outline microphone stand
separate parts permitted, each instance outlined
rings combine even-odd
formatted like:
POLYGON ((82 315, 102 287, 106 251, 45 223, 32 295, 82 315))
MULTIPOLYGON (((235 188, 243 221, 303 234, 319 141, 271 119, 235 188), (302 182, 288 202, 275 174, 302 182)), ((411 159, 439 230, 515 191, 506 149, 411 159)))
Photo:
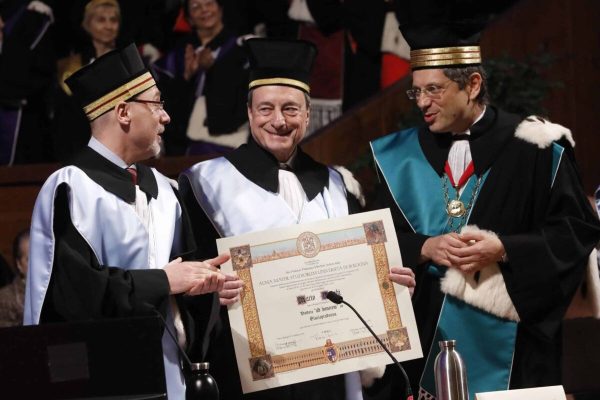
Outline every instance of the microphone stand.
POLYGON ((175 344, 180 354, 184 360, 190 371, 192 371, 193 364, 185 352, 181 347, 177 339, 170 329, 166 321, 160 312, 153 307, 150 307, 159 318, 163 324, 164 327, 175 344))
POLYGON ((175 344, 189 371, 189 375, 184 372, 184 377, 186 384, 186 399, 219 399, 219 394, 218 387, 215 380, 208 372, 208 363, 192 363, 191 361, 177 340, 175 335, 160 312, 153 307, 151 308, 161 321, 165 329, 175 344))
POLYGON ((326 296, 328 300, 332 301, 333 303, 338 304, 342 303, 348 306, 356 315, 377 341, 379 344, 398 367, 403 376, 405 383, 405 390, 406 400, 413 400, 413 396, 411 387, 409 379, 404 369, 398 361, 371 328, 363 318, 353 306, 347 302, 343 300, 343 297, 332 291, 329 291, 326 296))

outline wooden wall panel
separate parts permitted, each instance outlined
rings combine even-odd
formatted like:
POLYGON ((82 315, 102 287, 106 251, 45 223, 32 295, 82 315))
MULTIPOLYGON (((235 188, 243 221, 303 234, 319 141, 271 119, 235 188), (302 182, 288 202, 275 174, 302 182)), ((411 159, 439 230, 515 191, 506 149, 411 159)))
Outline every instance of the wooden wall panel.
POLYGON ((591 194, 600 183, 600 114, 595 111, 597 94, 600 90, 600 1, 594 0, 526 0, 517 5, 489 28, 484 34, 481 45, 484 56, 491 57, 506 53, 518 59, 523 59, 526 55, 535 53, 540 49, 553 55, 557 59, 544 73, 545 79, 562 82, 565 87, 552 89, 544 103, 550 119, 571 129, 576 142, 575 151, 586 191, 591 194))

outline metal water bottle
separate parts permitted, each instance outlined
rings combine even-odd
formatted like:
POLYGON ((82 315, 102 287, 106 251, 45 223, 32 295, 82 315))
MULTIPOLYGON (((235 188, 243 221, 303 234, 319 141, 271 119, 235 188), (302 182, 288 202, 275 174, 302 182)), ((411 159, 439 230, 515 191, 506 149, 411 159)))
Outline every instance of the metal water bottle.
POLYGON ((191 363, 191 375, 186 386, 186 400, 219 400, 219 390, 216 382, 209 372, 209 362, 204 362, 200 363, 191 363))
POLYGON ((459 353, 455 350, 456 344, 456 340, 449 340, 445 341, 439 341, 440 351, 435 360, 434 369, 436 389, 436 400, 469 400, 469 395, 467 383, 466 367, 459 353))

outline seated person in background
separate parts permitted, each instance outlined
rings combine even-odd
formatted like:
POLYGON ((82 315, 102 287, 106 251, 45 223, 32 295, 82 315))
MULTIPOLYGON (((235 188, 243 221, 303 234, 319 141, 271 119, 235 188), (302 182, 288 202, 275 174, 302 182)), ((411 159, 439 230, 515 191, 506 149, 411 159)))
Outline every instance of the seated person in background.
POLYGON ((246 116, 247 57, 237 37, 224 26, 222 19, 223 10, 219 0, 185 0, 184 11, 192 31, 177 48, 155 63, 154 67, 158 74, 161 89, 170 100, 166 107, 172 117, 171 132, 165 146, 168 155, 184 152, 186 137, 189 141, 188 154, 223 153, 233 149, 246 142, 248 135, 246 116))
MULTIPOLYGON (((201 351, 203 328, 211 309, 199 306, 197 295, 219 291, 226 277, 218 271, 217 265, 230 257, 222 256, 204 262, 186 261, 196 257, 189 219, 179 202, 175 182, 139 162, 155 156, 160 152, 160 136, 169 120, 154 80, 144 65, 135 45, 131 44, 123 49, 110 52, 73 74, 66 82, 83 107, 90 122, 92 135, 87 147, 77 154, 71 164, 53 173, 44 184, 35 203, 31 227, 30 265, 27 280, 24 317, 24 324, 33 324, 130 317, 162 314, 171 332, 176 332, 180 346, 192 354, 201 351)), ((162 342, 167 390, 169 399, 182 399, 186 396, 179 349, 166 330, 162 342)))
POLYGON ((0 165, 6 165, 47 162, 51 159, 50 148, 49 112, 54 73, 54 61, 53 44, 51 40, 52 9, 40 1, 5 0, 0 2, 0 165))
POLYGON ((80 150, 86 147, 91 135, 89 123, 83 111, 77 101, 73 99, 71 91, 65 83, 66 79, 82 67, 92 62, 97 58, 110 51, 115 49, 117 37, 119 33, 121 17, 121 11, 117 0, 91 0, 86 4, 81 25, 86 34, 83 43, 75 54, 58 60, 57 69, 59 86, 56 90, 54 126, 54 152, 57 159, 62 162, 66 162, 80 150))
POLYGON ((29 228, 18 233, 13 242, 13 252, 15 264, 15 275, 13 281, 8 285, 0 288, 0 327, 6 327, 22 325, 23 319, 23 315, 25 284, 25 280, 27 273, 29 258, 29 228))

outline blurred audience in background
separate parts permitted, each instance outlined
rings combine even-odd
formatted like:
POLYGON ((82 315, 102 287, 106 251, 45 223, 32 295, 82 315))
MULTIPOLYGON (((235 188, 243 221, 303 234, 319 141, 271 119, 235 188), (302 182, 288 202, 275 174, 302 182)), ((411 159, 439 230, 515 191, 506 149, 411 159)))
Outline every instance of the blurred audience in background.
POLYGON ((13 242, 14 274, 12 281, 8 284, 0 288, 0 327, 18 326, 22 325, 23 319, 25 285, 25 279, 27 274, 29 259, 29 228, 18 233, 13 242))
POLYGON ((314 42, 320 51, 312 77, 311 131, 324 127, 349 109, 405 74, 405 43, 398 30, 391 0, 364 1, 360 0, 131 0, 1 0, 0 6, 0 165, 59 161, 65 164, 79 148, 86 145, 90 135, 88 121, 64 85, 64 78, 108 51, 135 42, 143 58, 155 72, 173 121, 164 137, 163 154, 172 155, 225 152, 245 142, 247 135, 244 94, 247 88, 247 63, 243 39, 249 35, 282 38, 300 38, 314 42))
POLYGON ((169 52, 154 65, 163 95, 167 102, 165 106, 171 117, 171 124, 167 127, 164 137, 167 154, 179 154, 187 146, 186 154, 222 154, 237 147, 246 141, 248 134, 246 110, 246 98, 248 79, 246 56, 242 39, 226 28, 223 22, 223 9, 220 0, 185 0, 184 5, 184 14, 191 28, 191 32, 176 45, 175 49, 169 52))
POLYGON ((291 0, 288 15, 299 25, 297 34, 299 38, 314 42, 319 50, 311 78, 312 93, 310 133, 325 126, 340 116, 342 112, 359 104, 364 100, 408 74, 409 70, 409 47, 398 28, 398 23, 394 11, 394 0, 380 0, 369 2, 358 0, 291 0))
POLYGON ((66 79, 79 69, 106 53, 116 48, 116 40, 119 33, 121 18, 121 10, 117 0, 91 0, 85 7, 81 26, 85 33, 77 52, 60 59, 57 63, 58 79, 59 84, 55 90, 54 127, 54 153, 56 158, 63 163, 68 161, 71 156, 87 145, 91 135, 89 122, 83 110, 65 83, 66 79))
POLYGON ((40 1, 25 2, 18 0, 5 0, 0 3, 0 43, 0 166, 47 161, 51 156, 49 151, 50 135, 49 129, 50 113, 50 96, 54 73, 53 48, 48 29, 53 21, 52 9, 40 1))

